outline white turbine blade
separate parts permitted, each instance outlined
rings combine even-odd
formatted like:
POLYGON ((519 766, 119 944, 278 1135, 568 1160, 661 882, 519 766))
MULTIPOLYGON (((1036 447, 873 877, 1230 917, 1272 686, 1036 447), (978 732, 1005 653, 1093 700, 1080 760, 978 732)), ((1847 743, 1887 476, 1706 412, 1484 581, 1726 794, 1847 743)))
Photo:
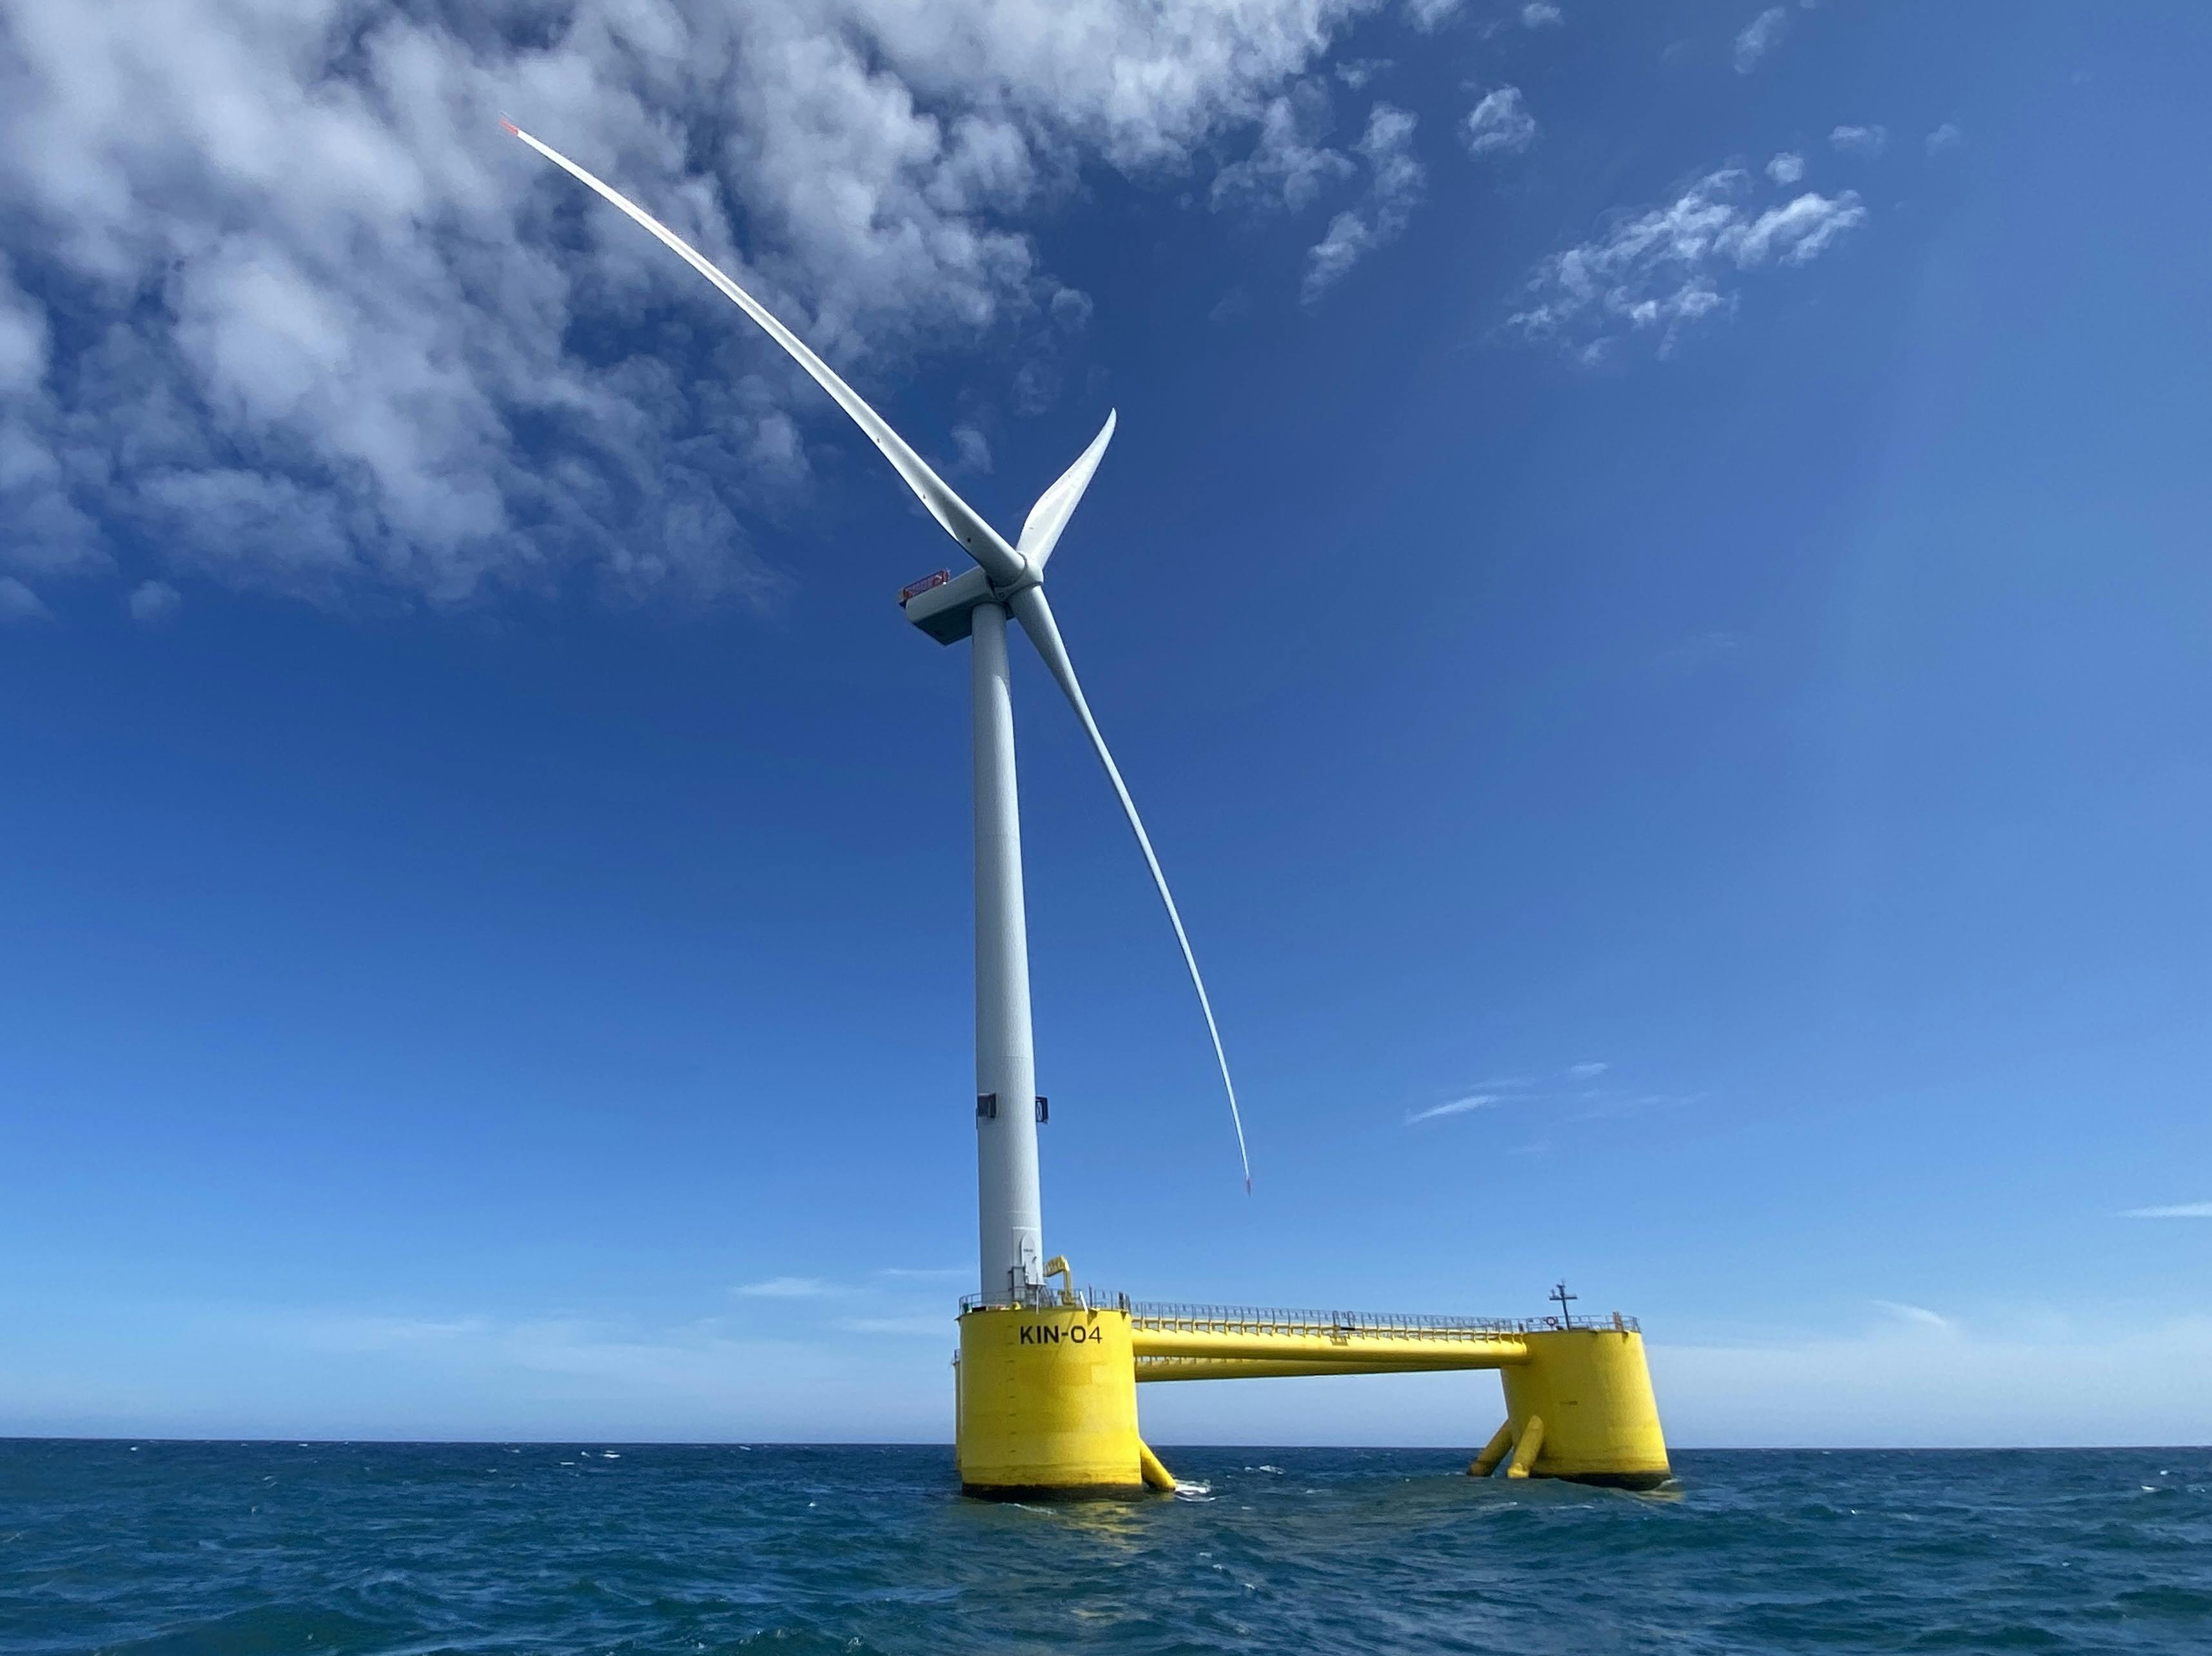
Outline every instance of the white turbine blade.
POLYGON ((1039 572, 1044 568, 1063 530, 1097 469, 1116 427, 1117 413, 1111 409, 1101 431, 1078 459, 1040 496, 1024 523, 1018 549, 1039 572))
POLYGON ((995 581, 1011 582, 1024 574, 1024 561, 982 518, 942 481, 920 456, 825 363, 747 293, 678 236, 605 182, 511 122, 501 121, 507 130, 624 212, 687 262, 754 320, 824 389, 881 451, 926 507, 995 581))
POLYGON ((1067 698, 1094 747, 1123 809, 1167 911, 1208 1028, 1228 1097, 1248 1193, 1252 1183, 1248 1151, 1234 1088, 1214 1015, 1176 906, 1130 793, 1091 713, 1042 589, 1035 586, 1015 593, 1009 601, 1016 616, 1067 698))

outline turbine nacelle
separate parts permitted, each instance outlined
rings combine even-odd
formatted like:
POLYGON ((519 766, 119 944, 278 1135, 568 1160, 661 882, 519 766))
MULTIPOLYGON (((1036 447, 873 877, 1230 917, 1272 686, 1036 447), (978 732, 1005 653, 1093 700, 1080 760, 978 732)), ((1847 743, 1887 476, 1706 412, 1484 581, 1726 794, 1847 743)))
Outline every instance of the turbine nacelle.
MULTIPOLYGON (((1012 573, 1004 573, 979 557, 978 567, 956 577, 927 579, 902 590, 901 602, 908 620, 942 644, 949 645, 971 636, 975 606, 989 601, 1012 606, 1018 594, 1042 585, 1046 566, 1075 507, 1079 504, 1117 428, 1117 411, 1110 410, 1100 431, 1076 461, 1040 496, 1025 519, 1018 546, 1006 550, 1012 561, 1012 573)), ((1003 549, 1003 539, 993 534, 992 538, 1003 549)))
POLYGON ((943 645, 951 645, 969 638, 973 631, 973 611, 979 604, 1002 601, 986 572, 978 566, 946 579, 918 585, 920 589, 909 588, 900 600, 908 621, 943 645))

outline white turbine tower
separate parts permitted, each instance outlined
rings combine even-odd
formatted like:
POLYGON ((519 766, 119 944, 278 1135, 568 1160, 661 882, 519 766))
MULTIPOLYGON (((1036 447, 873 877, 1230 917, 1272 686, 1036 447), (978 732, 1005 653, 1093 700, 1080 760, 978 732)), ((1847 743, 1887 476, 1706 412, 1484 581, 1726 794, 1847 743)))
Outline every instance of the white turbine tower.
POLYGON ((754 299, 675 234, 600 179, 509 122, 506 130, 636 221, 715 286, 782 347, 872 440, 929 512, 968 552, 976 567, 909 590, 902 600, 909 620, 944 644, 971 636, 975 776, 976 1067, 981 1287, 987 1303, 1024 1302, 1044 1281, 1035 1101, 1036 1090, 1006 627, 1011 612, 1067 698, 1103 767, 1164 902, 1204 1015, 1226 1089, 1248 1192, 1251 1175, 1237 1102, 1218 1028, 1181 918, 1137 810, 1089 708, 1042 587, 1048 559, 1102 458, 1116 425, 1113 413, 1087 449, 1031 507, 1017 543, 1011 545, 947 485, 842 379, 754 299))

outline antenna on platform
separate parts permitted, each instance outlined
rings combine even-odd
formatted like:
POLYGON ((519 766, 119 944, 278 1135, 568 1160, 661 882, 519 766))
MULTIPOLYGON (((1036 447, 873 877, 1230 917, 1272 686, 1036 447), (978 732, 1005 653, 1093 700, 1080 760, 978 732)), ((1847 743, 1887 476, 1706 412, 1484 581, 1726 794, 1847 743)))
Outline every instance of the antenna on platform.
POLYGON ((1553 1291, 1547 1297, 1561 1305, 1560 1321, 1562 1327, 1570 1328, 1573 1326, 1568 1307, 1570 1301, 1578 1300, 1579 1296, 1570 1293, 1565 1289, 1565 1283, 1563 1279, 1556 1284, 1553 1291))
POLYGON ((1042 1107, 998 1109, 996 1101, 1036 1096, 1006 625, 1011 613, 1066 696, 1101 761, 1164 906, 1206 1021, 1228 1098, 1248 1194, 1252 1180, 1242 1123, 1219 1032, 1182 921, 1136 807, 1088 706, 1042 587, 1046 567, 1111 439, 1117 422, 1112 411, 1087 449, 1037 500, 1012 545, 951 488, 836 373, 744 290, 672 232, 610 185, 504 118, 507 130, 625 213, 698 271, 780 344, 869 437, 932 515, 964 548, 976 566, 956 577, 933 576, 901 593, 908 619, 945 644, 972 637, 975 737, 978 1136, 983 1294, 987 1301, 1026 1301, 1042 1287, 1044 1269, 1035 1134, 1042 1107))

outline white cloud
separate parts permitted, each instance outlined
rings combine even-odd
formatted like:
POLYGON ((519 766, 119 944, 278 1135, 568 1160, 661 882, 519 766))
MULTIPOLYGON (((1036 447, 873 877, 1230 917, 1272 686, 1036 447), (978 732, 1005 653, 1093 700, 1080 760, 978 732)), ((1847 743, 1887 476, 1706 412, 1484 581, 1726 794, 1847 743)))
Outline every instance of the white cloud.
POLYGON ((1079 332, 1089 325, 1094 310, 1093 301, 1087 294, 1072 288, 1062 287, 1054 293, 1048 306, 1053 320, 1069 332, 1079 332))
POLYGON ((52 611, 35 592, 17 578, 0 575, 0 624, 18 622, 53 620, 52 611))
POLYGON ((1406 0, 1405 9, 1409 20, 1416 28, 1427 32, 1434 31, 1457 14, 1462 0, 1406 0))
POLYGON ((1368 194, 1358 209, 1340 213, 1332 221, 1322 241, 1310 249, 1301 298, 1311 304, 1346 274, 1364 254, 1395 239, 1405 228, 1425 187, 1425 171, 1412 152, 1412 139, 1416 123, 1413 114, 1380 102, 1371 111, 1366 131, 1356 148, 1370 167, 1368 194))
POLYGON ((1560 7, 1546 0, 1530 0, 1522 9, 1521 16, 1523 26, 1530 30, 1559 26, 1564 22, 1564 15, 1560 7))
POLYGON ((1494 1077, 1462 1085, 1458 1095, 1443 1103, 1411 1111, 1404 1117, 1406 1125, 1498 1107, 1510 1111, 1540 1110, 1557 1124, 1568 1126, 1614 1120, 1653 1111, 1685 1108, 1706 1099, 1704 1092, 1665 1092, 1633 1089, 1609 1077, 1616 1067, 1605 1061, 1577 1062, 1552 1072, 1547 1081, 1525 1076, 1494 1077))
POLYGON ((1214 209, 1242 203, 1302 209, 1328 184, 1350 176, 1357 169, 1351 157, 1319 142, 1331 120, 1327 93, 1320 84, 1310 80, 1300 82, 1267 105, 1254 149, 1245 159, 1222 168, 1212 181, 1208 197, 1214 209))
POLYGON ((1480 100, 1464 123, 1464 136, 1470 151, 1478 155, 1521 152, 1528 149, 1537 135, 1537 124, 1527 110, 1522 95, 1518 88, 1508 85, 1492 90, 1480 100))
POLYGON ((819 1278, 789 1276, 781 1276, 742 1285, 734 1290, 738 1295, 748 1297, 777 1299, 806 1299, 828 1297, 842 1294, 848 1290, 819 1278))
POLYGON ((1830 136, 1831 146, 1838 152, 1875 157, 1881 155, 1887 149, 1888 136, 1886 129, 1880 125, 1844 125, 1835 126, 1830 136))
POLYGON ((974 1274, 971 1266, 922 1268, 905 1267, 884 1267, 878 1269, 873 1275, 893 1280, 944 1281, 963 1279, 974 1274))
POLYGON ((1796 184, 1804 178, 1807 169, 1803 156, 1795 152, 1782 152, 1773 155, 1765 167, 1766 174, 1773 182, 1785 186, 1796 184))
POLYGON ((1586 363, 1605 360, 1623 339, 1652 339, 1662 355, 1672 350, 1686 330, 1706 318, 1734 309, 1742 275, 1769 264, 1799 266, 1809 263, 1865 221, 1866 211, 1856 191, 1828 197, 1811 192, 1756 212, 1747 202, 1752 177, 1741 168, 1725 168, 1698 178, 1672 203, 1618 216, 1596 238, 1543 259, 1526 283, 1527 306, 1508 318, 1507 329, 1525 339, 1556 343, 1586 363))
POLYGON ((1925 153, 1931 156, 1941 155, 1955 149, 1961 143, 1963 135, 1960 128, 1954 123, 1946 122, 1928 134, 1923 142, 1925 153))
POLYGON ((1907 1303, 1876 1298, 1872 1303, 1901 1320, 1919 1326, 1948 1331, 1955 1328, 1952 1320, 1928 1308, 1907 1303))
POLYGON ((1733 51, 1734 64, 1738 74, 1749 74, 1781 40, 1789 27, 1790 15, 1784 6, 1771 6, 1759 14, 1735 36, 1733 51))
POLYGON ((127 600, 127 610, 132 619, 144 624, 157 623, 172 618, 181 606, 181 595, 174 586, 159 580, 148 580, 131 590, 127 600))
POLYGON ((1364 255, 1379 244, 1371 225, 1356 212, 1346 210, 1335 215, 1321 240, 1308 250, 1307 270, 1301 293, 1306 302, 1311 303, 1342 277, 1364 255))
POLYGON ((1855 192, 1846 191, 1833 198, 1809 192, 1764 212, 1724 240, 1726 251, 1741 266, 1755 265, 1775 255, 1784 264, 1799 265, 1809 262, 1832 244, 1837 237, 1863 222, 1864 212, 1855 192))
POLYGON ((988 474, 993 470, 993 458, 987 436, 977 428, 969 424, 961 424, 953 428, 951 434, 956 455, 955 469, 962 472, 988 474))
POLYGON ((2121 1216, 2147 1219, 2212 1219, 2212 1201, 2127 1210, 2121 1216))
POLYGON ((363 10, 342 0, 125 0, 101 7, 12 7, 0 67, 0 208, 36 268, 0 282, 0 562, 13 575, 96 574, 128 555, 135 579, 184 573, 336 604, 362 597, 448 604, 583 585, 621 598, 758 604, 783 579, 749 549, 741 526, 761 501, 805 476, 799 423, 834 420, 817 394, 663 251, 496 130, 501 109, 666 215, 851 373, 891 375, 914 354, 1043 327, 1059 303, 1029 225, 1077 190, 1085 167, 1173 173, 1261 117, 1373 0, 1078 0, 1027 9, 983 0, 802 0, 769 8, 667 0, 533 13, 445 3, 363 10), (48 304, 85 320, 64 347, 45 318, 48 304))
POLYGON ((1464 1113, 1489 1107, 1501 1101, 1498 1095, 1478 1093, 1408 1114, 1405 1123, 1409 1125, 1428 1120, 1464 1113))

